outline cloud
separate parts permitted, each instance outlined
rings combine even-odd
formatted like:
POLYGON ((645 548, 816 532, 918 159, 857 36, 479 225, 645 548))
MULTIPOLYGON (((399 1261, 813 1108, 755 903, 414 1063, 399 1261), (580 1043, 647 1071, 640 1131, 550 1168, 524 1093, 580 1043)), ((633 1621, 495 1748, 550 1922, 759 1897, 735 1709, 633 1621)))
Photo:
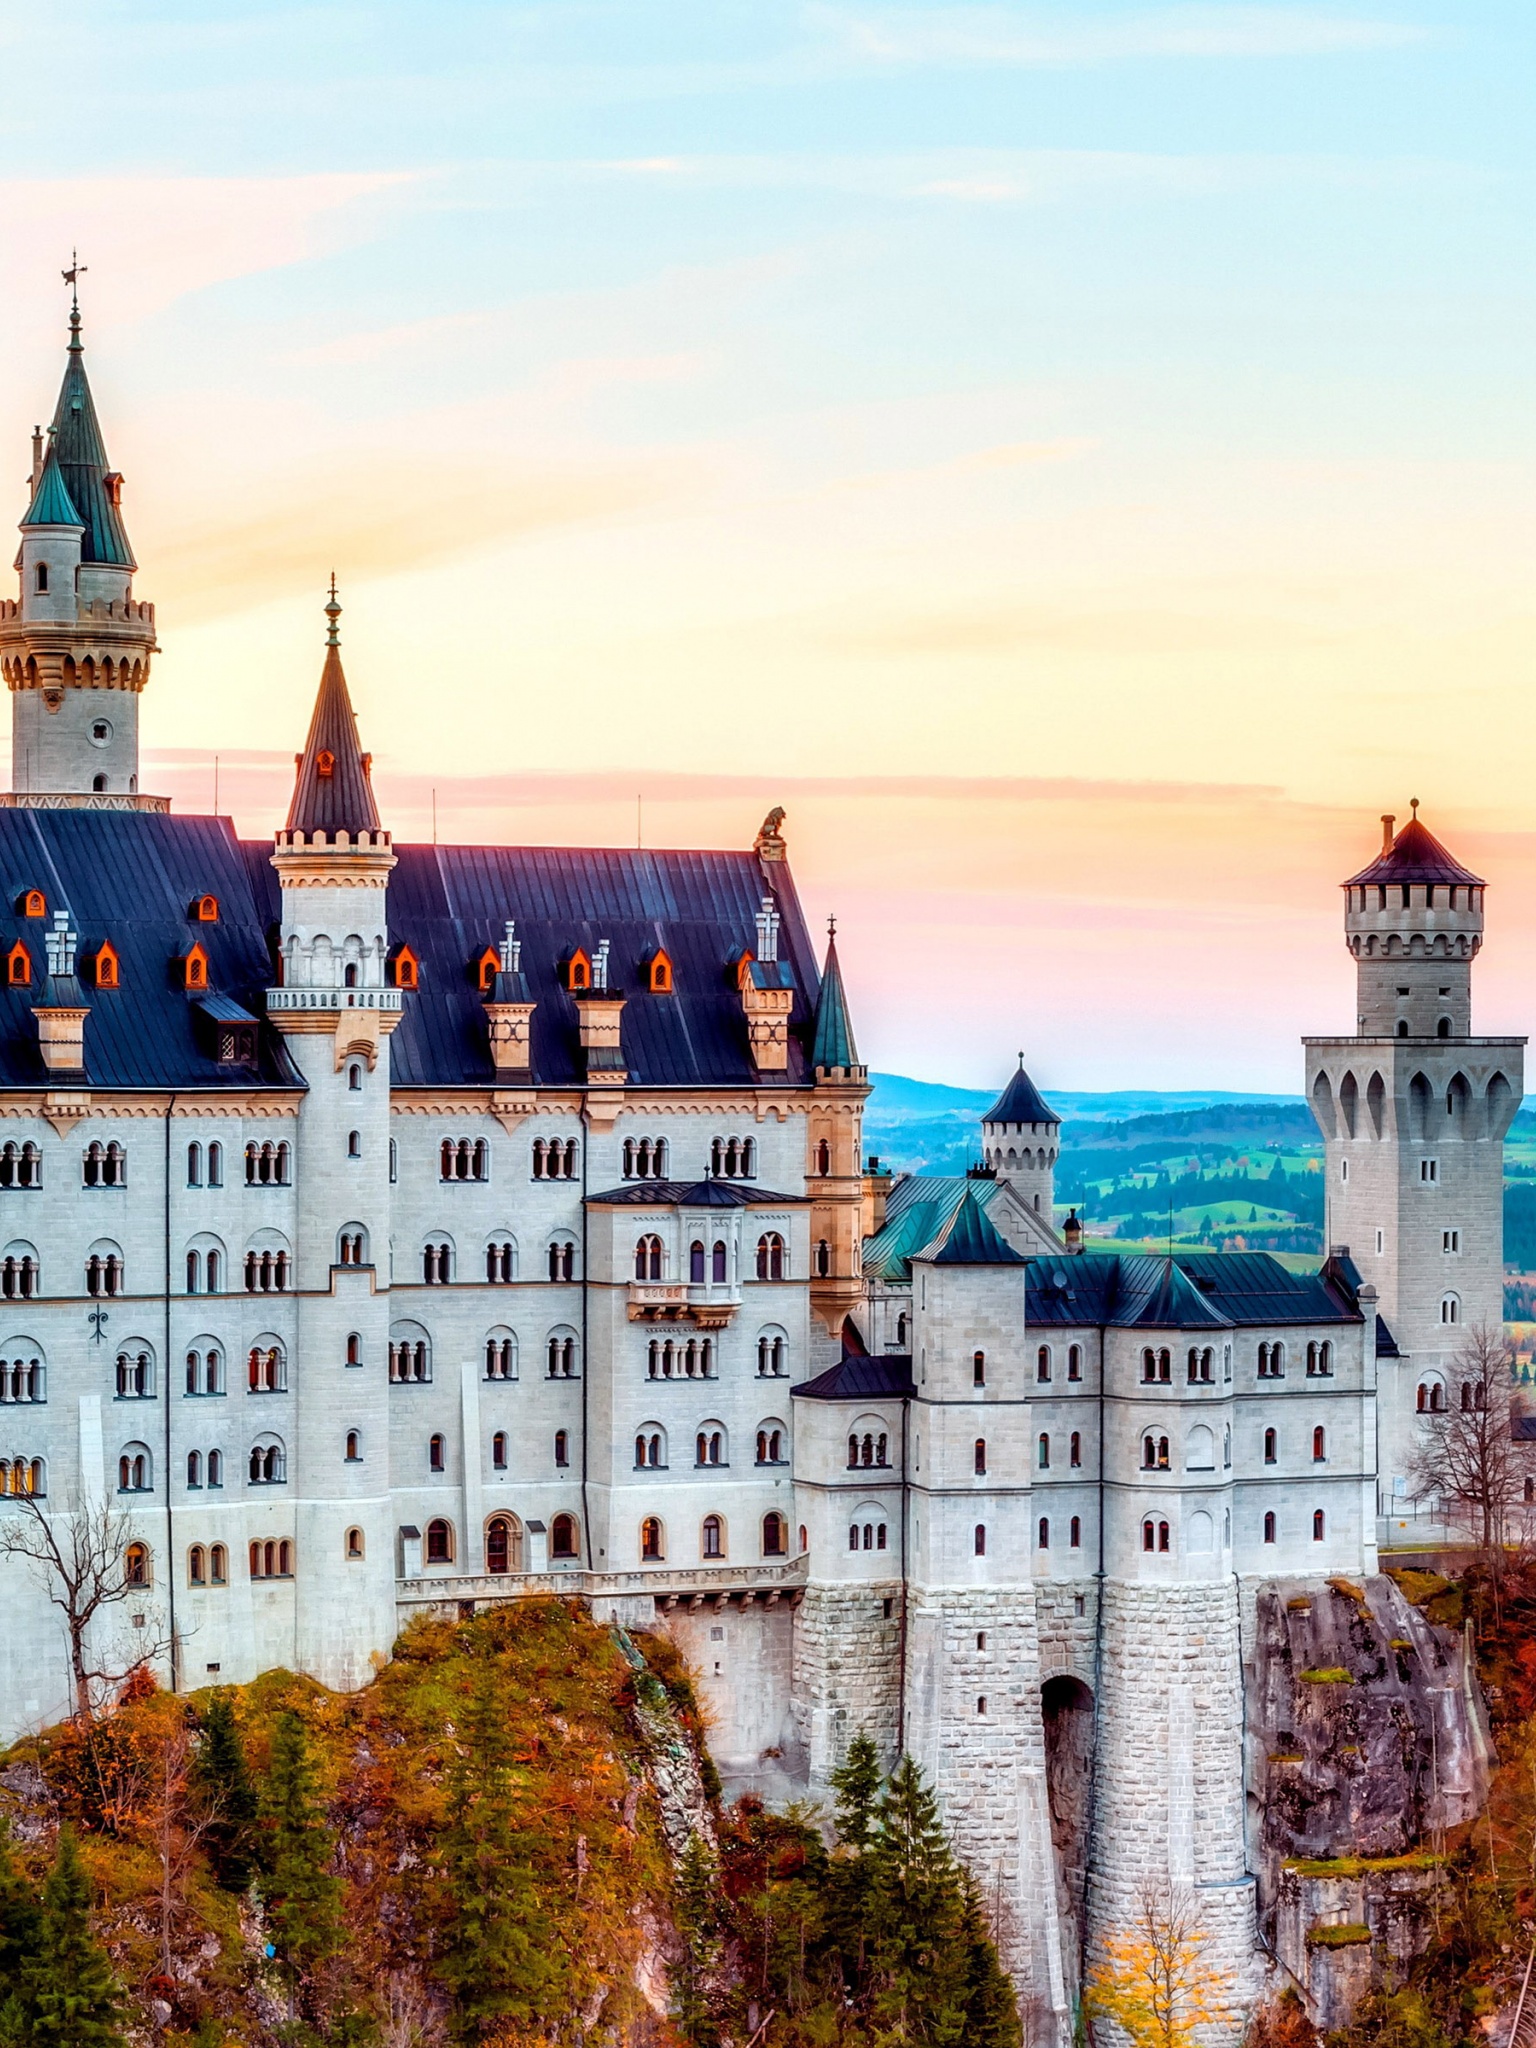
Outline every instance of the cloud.
POLYGON ((932 65, 966 67, 999 64, 1032 67, 1083 65, 1151 58, 1291 58, 1400 48, 1426 41, 1427 31, 1414 25, 1336 15, 1316 10, 1233 5, 1173 7, 1091 23, 1003 7, 899 8, 874 13, 819 6, 810 19, 853 56, 882 65, 932 65))
POLYGON ((239 495, 244 516, 231 522, 202 516, 190 527, 153 536, 156 593, 163 610, 184 624, 248 609, 310 584, 333 564, 351 582, 420 569, 516 537, 620 518, 676 492, 692 470, 681 458, 538 466, 509 459, 505 464, 436 461, 413 455, 389 460, 370 455, 284 469, 280 488, 247 485, 239 495))
MULTIPOLYGON (((115 326, 148 316, 187 294, 227 280, 299 262, 366 236, 372 227, 362 203, 408 186, 414 178, 403 170, 249 178, 132 176, 0 180, 0 269, 9 277, 53 278, 75 245, 90 271, 82 290, 90 333, 96 325, 95 305, 103 307, 102 326, 115 326)), ((56 315, 62 328, 64 309, 61 285, 56 315)))
POLYGON ((1027 604, 996 609, 882 617, 867 625, 826 627, 819 637, 840 652, 879 657, 990 656, 1050 650, 1142 656, 1161 654, 1290 649, 1331 645, 1348 636, 1344 631, 1270 617, 1205 615, 1152 608, 1077 607, 1027 604))

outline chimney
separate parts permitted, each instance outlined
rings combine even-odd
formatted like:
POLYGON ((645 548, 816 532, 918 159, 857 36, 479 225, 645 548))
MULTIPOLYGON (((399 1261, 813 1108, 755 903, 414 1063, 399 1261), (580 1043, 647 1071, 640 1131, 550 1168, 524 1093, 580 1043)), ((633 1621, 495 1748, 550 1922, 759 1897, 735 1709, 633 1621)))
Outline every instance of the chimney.
POLYGON ((757 960, 764 962, 777 961, 777 947, 780 919, 772 895, 764 895, 756 917, 757 949, 757 960))
POLYGON ((83 1038, 88 1006, 75 972, 76 935, 69 927, 68 912, 61 910, 54 913, 53 926, 46 938, 48 972, 39 1003, 32 1008, 37 1024, 40 1055, 49 1075, 79 1077, 84 1073, 83 1038))
POLYGON ((1382 853, 1389 853, 1393 846, 1395 818, 1393 814, 1383 814, 1381 820, 1383 831, 1382 853))
POLYGON ((29 481, 31 490, 35 494, 41 475, 44 462, 44 441, 43 432, 40 426, 34 426, 32 441, 32 472, 29 481))
POLYGON ((1083 1229, 1076 1210, 1072 1209, 1062 1228, 1062 1234, 1065 1247, 1069 1255, 1080 1255, 1083 1250, 1083 1229))
POLYGON ((536 1006, 520 968, 520 943, 515 936, 515 923, 508 920, 500 950, 500 971, 494 976, 485 1000, 492 1062, 498 1079, 529 1078, 531 1067, 531 1019, 536 1006))

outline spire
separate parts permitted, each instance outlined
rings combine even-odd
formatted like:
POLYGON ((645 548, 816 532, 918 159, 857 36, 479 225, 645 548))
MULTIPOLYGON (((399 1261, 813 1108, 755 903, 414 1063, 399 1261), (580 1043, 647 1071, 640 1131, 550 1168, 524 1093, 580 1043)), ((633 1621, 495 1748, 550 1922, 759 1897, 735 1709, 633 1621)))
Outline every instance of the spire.
MULTIPOLYGON (((86 373, 77 296, 72 303, 66 368, 50 430, 49 462, 56 461, 68 496, 84 529, 80 560, 85 564, 98 563, 131 570, 137 567, 120 511, 122 477, 111 470, 86 373)), ((66 282, 74 283, 73 275, 66 272, 66 282)))
POLYGON ((1059 1125, 1059 1118, 1042 1097, 1024 1068, 1024 1056, 1021 1051, 1018 1056, 1018 1067, 998 1101, 982 1117, 983 1125, 1059 1125))
POLYGON ((50 446, 39 476, 31 504, 21 524, 23 529, 44 526, 62 526, 83 529, 84 524, 71 499, 59 466, 54 449, 50 446))
POLYGON ((295 788, 287 820, 287 831, 329 837, 336 832, 377 832, 381 825, 369 778, 371 758, 359 748, 355 719, 341 662, 338 621, 341 613, 333 574, 325 612, 329 621, 325 663, 304 752, 299 758, 295 788))
POLYGON ((827 950, 814 1018, 812 1064, 816 1069, 857 1068, 858 1060, 835 942, 835 919, 829 919, 827 950))

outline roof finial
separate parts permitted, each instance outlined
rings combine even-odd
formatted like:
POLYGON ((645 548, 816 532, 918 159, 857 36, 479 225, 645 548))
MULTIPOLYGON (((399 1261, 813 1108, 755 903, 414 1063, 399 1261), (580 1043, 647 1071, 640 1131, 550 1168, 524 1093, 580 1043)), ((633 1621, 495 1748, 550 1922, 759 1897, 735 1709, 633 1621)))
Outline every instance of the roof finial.
POLYGON ((1419 800, 1415 797, 1410 799, 1411 812, 1416 821, 1417 812, 1419 805, 1419 800))
POLYGON ((330 580, 328 604, 324 608, 329 621, 327 643, 328 647, 339 647, 339 628, 338 623, 342 608, 338 602, 336 578, 333 570, 330 580))
POLYGON ((82 346, 80 338, 80 314, 78 298, 78 277, 86 272, 89 267, 79 264, 77 250, 72 248, 71 267, 61 273, 63 281, 71 287, 72 299, 70 321, 70 349, 78 351, 82 346))
POLYGON ((834 941, 836 934, 836 919, 835 915, 829 915, 827 923, 827 927, 829 942, 834 941))
POLYGON ((1024 1069, 1024 1053, 1021 1049, 1018 1054, 1018 1070, 1022 1073, 1024 1069))

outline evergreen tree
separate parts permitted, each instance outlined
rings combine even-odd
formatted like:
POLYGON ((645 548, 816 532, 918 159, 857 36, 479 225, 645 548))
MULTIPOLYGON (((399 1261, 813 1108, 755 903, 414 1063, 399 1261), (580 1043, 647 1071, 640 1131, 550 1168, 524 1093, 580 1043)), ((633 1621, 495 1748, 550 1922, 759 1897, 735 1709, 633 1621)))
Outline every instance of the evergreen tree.
POLYGON ((851 1739, 843 1762, 828 1775, 835 1796, 836 1838, 839 1844, 861 1852, 867 1847, 873 1834, 882 1776, 875 1744, 866 1731, 861 1730, 851 1739))
POLYGON ((966 2048, 1020 2048, 1023 2036, 1013 1985, 1003 1968, 988 1926, 979 1888, 969 1869, 960 1869, 962 1918, 961 1939, 964 1950, 964 2017, 962 2036, 966 2048))
POLYGON ((335 1953, 341 1941, 340 1903, 341 1881, 329 1873, 336 1842, 321 1804, 303 1722, 295 1712, 285 1709, 275 1718, 270 1765, 263 1788, 266 1875, 262 1886, 272 1940, 292 1983, 297 1984, 335 1953))
POLYGON ((530 2027, 558 1987, 564 1951, 554 1940, 533 1867, 518 1853, 511 1738, 495 1685, 495 1666, 487 1660, 474 1671, 470 1696, 459 1725, 460 1747, 452 1769, 440 1855, 453 1911, 438 1971, 455 1998, 455 2035, 463 2043, 506 2038, 508 2027, 530 2027))
POLYGON ((89 1886, 73 1830, 66 1826, 60 1832, 54 1866, 44 1885, 36 1950, 20 1986, 20 2039, 30 2048, 120 2048, 124 2040, 117 1984, 107 1954, 92 1935, 89 1920, 89 1886))
POLYGON ((202 1721, 202 1738, 192 1772, 194 1798, 203 1823, 203 1838, 220 1887, 234 1892, 243 1891, 254 1873, 259 1802, 228 1691, 221 1689, 214 1693, 202 1721))
POLYGON ((676 1888, 676 1923, 684 1945, 684 1954, 672 1977, 672 2017, 685 2039, 696 2048, 717 2048, 720 2037, 708 1994, 709 1980, 720 1954, 717 1865, 698 1833, 691 1835, 679 1866, 676 1888))
POLYGON ((17 1862, 9 1835, 0 1824, 0 1988, 18 1983, 22 1968, 36 1953, 40 1943, 42 1915, 35 1889, 17 1862))
POLYGON ((903 1757, 884 1788, 879 1805, 877 1830, 868 1852, 872 2017, 882 2040, 893 2044, 922 2043, 947 2048, 964 2040, 968 1950, 960 1873, 939 1820, 937 1801, 911 1758, 903 1757))

